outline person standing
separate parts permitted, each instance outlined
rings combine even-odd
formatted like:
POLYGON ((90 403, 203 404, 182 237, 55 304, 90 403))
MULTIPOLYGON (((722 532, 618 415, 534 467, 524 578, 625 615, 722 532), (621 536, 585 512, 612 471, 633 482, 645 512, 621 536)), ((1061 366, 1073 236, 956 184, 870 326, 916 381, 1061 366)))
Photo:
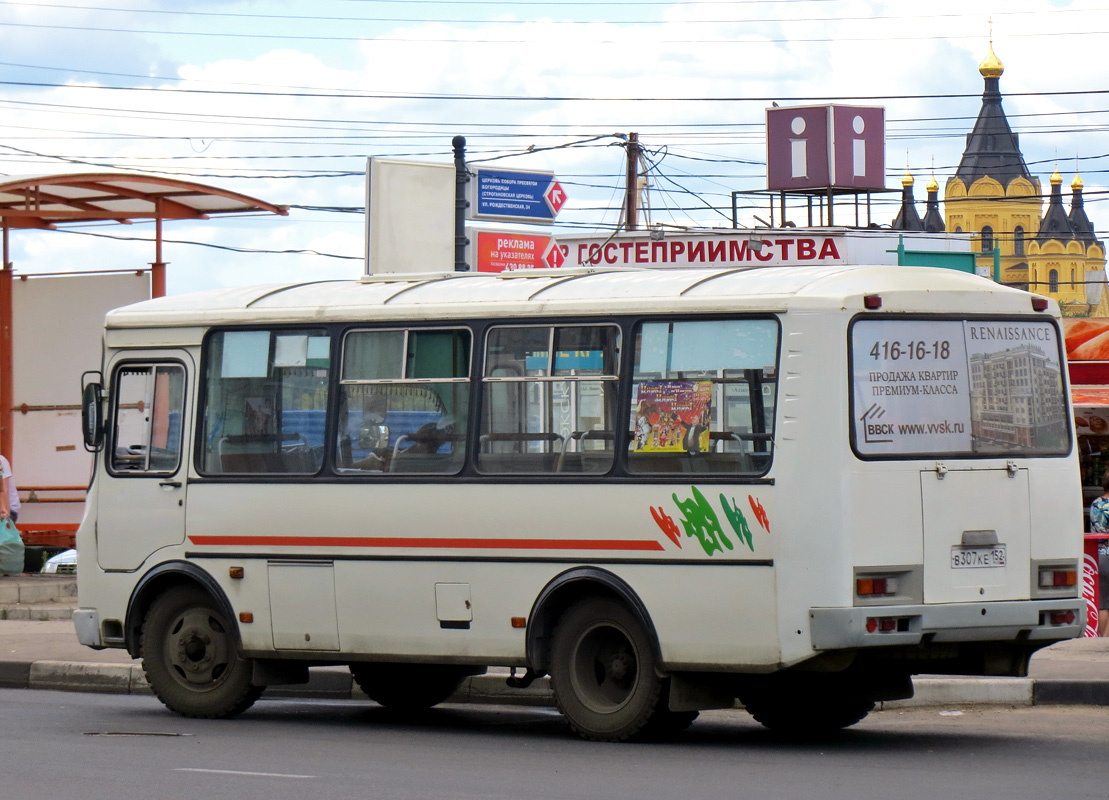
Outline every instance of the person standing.
POLYGON ((0 475, 2 475, 2 488, 0 488, 0 519, 10 517, 13 523, 17 522, 21 506, 10 463, 4 456, 0 454, 0 475))

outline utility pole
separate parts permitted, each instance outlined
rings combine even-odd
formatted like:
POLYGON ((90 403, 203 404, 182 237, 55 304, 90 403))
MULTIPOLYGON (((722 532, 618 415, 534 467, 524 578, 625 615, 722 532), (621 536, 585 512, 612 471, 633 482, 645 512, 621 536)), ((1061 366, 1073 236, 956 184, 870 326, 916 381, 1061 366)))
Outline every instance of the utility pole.
POLYGON ((633 132, 628 134, 627 149, 626 186, 625 219, 625 226, 627 231, 634 231, 638 230, 639 202, 638 170, 640 151, 637 133, 633 132))

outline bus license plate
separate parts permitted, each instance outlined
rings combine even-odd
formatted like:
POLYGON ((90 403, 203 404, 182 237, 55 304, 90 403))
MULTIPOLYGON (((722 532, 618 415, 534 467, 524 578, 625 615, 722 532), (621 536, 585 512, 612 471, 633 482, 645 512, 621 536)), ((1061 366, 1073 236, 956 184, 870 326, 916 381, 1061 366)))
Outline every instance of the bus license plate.
POLYGON ((990 568, 1005 567, 1007 563, 1006 545, 994 545, 996 546, 971 548, 955 546, 951 549, 951 569, 970 568, 990 568))

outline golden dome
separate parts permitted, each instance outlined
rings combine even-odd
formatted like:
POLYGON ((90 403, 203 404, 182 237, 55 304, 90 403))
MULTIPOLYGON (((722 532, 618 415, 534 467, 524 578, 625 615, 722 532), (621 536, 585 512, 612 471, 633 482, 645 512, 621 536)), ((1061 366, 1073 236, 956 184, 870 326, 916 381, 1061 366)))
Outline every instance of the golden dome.
POLYGON ((1062 182, 1062 177, 1057 167, 1050 178, 1050 182, 1052 186, 1059 186, 1062 182))
POLYGON ((989 46, 989 52, 986 58, 980 63, 979 68, 980 74, 985 78, 998 78, 1003 74, 1004 68, 1003 64, 994 53, 992 49, 992 40, 989 46))
POLYGON ((914 183, 914 179, 910 171, 907 169, 901 181, 903 187, 911 187, 914 183))
POLYGON ((1080 190, 1083 188, 1084 184, 1077 172, 1071 184, 1072 190, 1080 190))
POLYGON ((927 190, 929 193, 934 192, 938 192, 938 184, 933 174, 927 185, 927 190))

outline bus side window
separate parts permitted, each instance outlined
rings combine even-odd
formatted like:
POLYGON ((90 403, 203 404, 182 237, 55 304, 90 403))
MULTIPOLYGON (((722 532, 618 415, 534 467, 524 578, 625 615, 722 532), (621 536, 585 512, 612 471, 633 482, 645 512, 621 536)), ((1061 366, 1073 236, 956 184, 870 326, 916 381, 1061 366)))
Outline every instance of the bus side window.
POLYGON ((391 330, 352 330, 344 336, 335 469, 342 474, 374 476, 389 474, 456 474, 464 464, 470 387, 471 333, 465 329, 391 330))
POLYGON ((204 414, 204 448, 199 461, 205 474, 315 474, 323 465, 330 358, 330 337, 322 330, 220 331, 209 337, 205 349, 207 380, 204 414))
POLYGON ((641 323, 636 332, 634 371, 629 426, 633 436, 629 447, 629 470, 635 473, 763 474, 769 470, 773 443, 779 323, 770 318, 652 322, 641 323))
POLYGON ((183 367, 175 364, 145 365, 128 364, 117 370, 113 394, 112 440, 108 464, 110 472, 131 475, 143 473, 168 474, 176 472, 180 464, 182 444, 182 423, 185 384, 183 367))
POLYGON ((605 474, 613 467, 615 449, 617 376, 620 338, 619 329, 612 325, 508 326, 491 329, 486 344, 482 415, 477 464, 479 471, 489 474, 586 473, 605 474))

